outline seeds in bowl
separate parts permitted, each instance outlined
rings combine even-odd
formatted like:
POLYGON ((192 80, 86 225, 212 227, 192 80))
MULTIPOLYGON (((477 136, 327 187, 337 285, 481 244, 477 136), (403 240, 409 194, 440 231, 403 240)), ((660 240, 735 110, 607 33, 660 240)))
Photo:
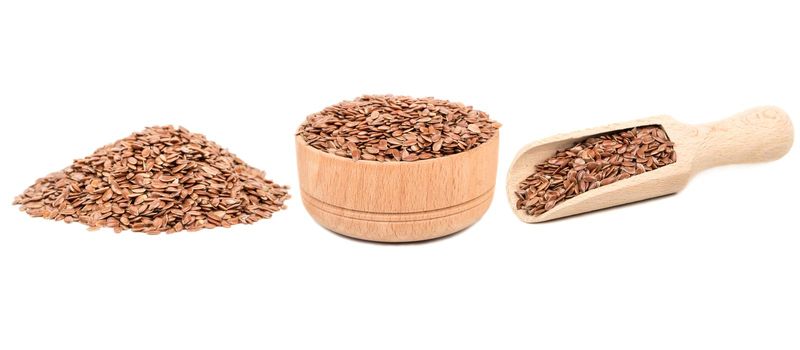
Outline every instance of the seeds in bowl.
POLYGON ((431 98, 415 98, 404 96, 382 95, 366 95, 351 101, 344 101, 308 116, 297 132, 308 145, 331 154, 356 160, 377 161, 415 161, 442 157, 466 151, 485 143, 497 133, 501 124, 490 119, 486 113, 460 103, 431 98))
POLYGON ((554 156, 535 166, 535 172, 520 183, 516 192, 517 198, 516 209, 525 211, 528 215, 539 216, 564 201, 591 190, 674 163, 677 159, 673 144, 660 126, 644 126, 591 137, 567 149, 558 151, 554 156))
POLYGON ((164 126, 147 128, 99 149, 89 156, 75 161, 67 168, 40 179, 14 200, 14 204, 31 216, 86 224, 92 230, 104 227, 111 227, 117 232, 128 230, 153 234, 245 224, 271 217, 273 213, 285 208, 284 201, 290 197, 287 187, 278 185, 265 178, 264 172, 248 165, 236 156, 200 134, 192 133, 181 127, 164 126))

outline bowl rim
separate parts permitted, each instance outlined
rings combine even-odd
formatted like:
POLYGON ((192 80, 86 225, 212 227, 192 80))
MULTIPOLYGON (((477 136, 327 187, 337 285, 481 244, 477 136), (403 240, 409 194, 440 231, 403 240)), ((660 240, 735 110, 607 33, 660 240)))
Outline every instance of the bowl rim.
POLYGON ((498 139, 498 151, 499 149, 499 138, 500 130, 498 129, 493 136, 486 141, 471 149, 458 153, 437 158, 432 158, 423 160, 409 161, 384 161, 384 162, 359 159, 360 160, 353 160, 352 158, 340 156, 328 153, 311 146, 305 140, 302 135, 296 134, 295 141, 300 145, 308 148, 313 152, 318 152, 323 156, 345 161, 349 161, 354 163, 369 164, 368 166, 411 166, 417 164, 423 164, 434 161, 441 161, 445 159, 453 159, 461 156, 465 156, 470 153, 475 151, 485 145, 498 139))

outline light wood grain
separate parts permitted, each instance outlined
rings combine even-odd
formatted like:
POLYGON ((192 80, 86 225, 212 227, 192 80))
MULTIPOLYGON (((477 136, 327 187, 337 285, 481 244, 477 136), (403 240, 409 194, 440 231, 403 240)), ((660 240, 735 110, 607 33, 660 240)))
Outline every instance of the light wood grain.
POLYGON ((694 174, 708 168, 728 164, 762 162, 778 159, 787 153, 793 142, 793 127, 788 115, 777 107, 766 106, 751 109, 719 122, 703 125, 690 125, 679 122, 668 116, 659 116, 615 124, 558 135, 529 144, 518 153, 509 170, 506 185, 508 199, 512 209, 521 220, 528 223, 540 222, 675 193, 683 189, 694 174), (660 125, 675 144, 674 148, 677 155, 676 163, 617 182, 591 190, 558 204, 552 209, 536 217, 528 215, 522 210, 516 210, 516 191, 519 183, 534 172, 534 166, 554 155, 557 150, 567 148, 591 136, 645 125, 660 125))
POLYGON ((441 158, 410 162, 388 162, 358 161, 329 154, 308 146, 300 136, 296 138, 298 169, 302 197, 304 205, 313 218, 323 226, 335 232, 360 239, 387 242, 406 242, 432 239, 457 232, 475 223, 487 210, 493 195, 496 178, 499 135, 495 135, 491 140, 469 151, 441 158))

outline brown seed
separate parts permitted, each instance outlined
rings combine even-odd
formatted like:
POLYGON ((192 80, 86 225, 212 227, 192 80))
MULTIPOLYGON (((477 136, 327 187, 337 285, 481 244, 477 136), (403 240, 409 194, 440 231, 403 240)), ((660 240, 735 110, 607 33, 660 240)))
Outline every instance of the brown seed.
POLYGON ((432 150, 434 153, 438 153, 441 149, 443 144, 443 140, 441 139, 440 139, 433 144, 432 150))
POLYGON ((353 149, 355 150, 351 150, 351 158, 355 160, 359 160, 361 156, 361 151, 357 149, 353 149))
POLYGON ((111 198, 114 193, 111 189, 107 189, 101 198, 102 201, 104 202, 108 202, 111 198))
POLYGON ((221 221, 226 214, 226 212, 224 211, 215 211, 210 213, 209 212, 209 217, 216 220, 217 221, 221 221))
POLYGON ((41 202, 31 202, 24 204, 24 208, 32 209, 36 209, 41 208, 45 205, 41 202))
POLYGON ((415 161, 419 159, 419 156, 416 154, 408 154, 401 159, 404 161, 415 161))
POLYGON ((390 148, 389 153, 395 160, 401 160, 402 156, 401 152, 396 149, 391 149, 390 148))
POLYGON ((607 177, 600 181, 600 186, 603 186, 616 182, 616 178, 614 177, 607 177))

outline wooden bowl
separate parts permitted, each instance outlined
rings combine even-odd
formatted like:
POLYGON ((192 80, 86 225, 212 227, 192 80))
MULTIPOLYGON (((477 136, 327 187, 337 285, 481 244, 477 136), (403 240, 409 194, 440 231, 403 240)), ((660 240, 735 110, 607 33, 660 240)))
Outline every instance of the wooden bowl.
POLYGON ((465 152, 439 158, 409 162, 394 162, 358 161, 324 152, 309 146, 301 136, 296 136, 296 149, 302 201, 306 209, 319 224, 334 232, 359 239, 386 242, 406 242, 426 240, 444 236, 463 230, 478 221, 489 207, 494 191, 497 168, 499 133, 485 143, 465 152))

